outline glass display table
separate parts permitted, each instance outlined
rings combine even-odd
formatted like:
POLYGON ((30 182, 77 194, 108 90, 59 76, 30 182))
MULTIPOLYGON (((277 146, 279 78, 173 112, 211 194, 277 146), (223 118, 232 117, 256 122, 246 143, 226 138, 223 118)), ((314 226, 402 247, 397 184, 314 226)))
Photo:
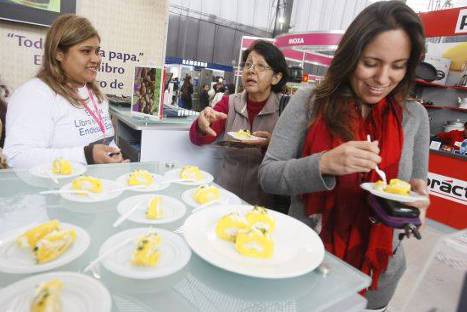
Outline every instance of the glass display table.
MULTIPOLYGON (((339 311, 355 311, 356 306, 364 306, 364 299, 356 294, 370 284, 370 278, 330 254, 326 253, 323 263, 327 269, 325 275, 319 268, 301 277, 281 279, 262 279, 244 276, 226 271, 208 263, 193 253, 187 266, 180 271, 165 277, 148 280, 139 280, 120 277, 100 266, 100 281, 111 292, 112 302, 112 311, 290 311, 338 311, 332 307, 340 306, 339 311)), ((40 195, 40 191, 59 188, 71 179, 60 180, 60 184, 55 184, 51 179, 32 176, 28 170, 1 170, 0 175, 0 235, 32 223, 55 219, 76 225, 86 230, 91 238, 90 246, 79 258, 54 270, 79 272, 91 261, 97 257, 100 246, 107 238, 116 233, 128 229, 145 226, 127 220, 116 229, 111 226, 119 216, 116 208, 119 202, 128 197, 140 194, 132 191, 126 191, 114 199, 97 203, 80 203, 68 201, 57 195, 40 195)), ((86 175, 113 180, 136 169, 145 169, 158 174, 163 174, 177 165, 161 162, 145 162, 124 164, 87 166, 86 175)), ((169 187, 156 193, 167 195, 180 199, 183 192, 192 186, 171 183, 169 187)), ((0 289, 28 276, 32 274, 8 274, 0 272, 0 289)), ((174 222, 156 226, 160 228, 172 231, 178 228, 191 213, 192 208, 187 205, 187 212, 184 217, 174 222)))

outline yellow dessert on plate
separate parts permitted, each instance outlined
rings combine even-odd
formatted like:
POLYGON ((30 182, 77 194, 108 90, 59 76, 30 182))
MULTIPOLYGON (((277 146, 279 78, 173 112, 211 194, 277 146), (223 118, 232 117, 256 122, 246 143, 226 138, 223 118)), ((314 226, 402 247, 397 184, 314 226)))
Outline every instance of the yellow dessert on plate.
POLYGON ((220 199, 221 194, 219 189, 218 188, 214 186, 209 186, 203 185, 198 187, 193 195, 193 199, 199 204, 203 204, 216 200, 220 199))
POLYGON ((128 180, 128 185, 133 186, 142 185, 146 186, 146 187, 151 185, 154 183, 154 179, 152 174, 146 170, 136 170, 131 173, 130 174, 128 180))
POLYGON ((182 168, 180 172, 180 177, 181 179, 192 180, 198 181, 203 179, 203 175, 200 169, 196 166, 187 165, 182 168))
POLYGON ((52 163, 52 173, 56 175, 71 175, 73 171, 72 165, 70 161, 60 158, 56 158, 52 163))
POLYGON ((159 219, 163 217, 163 212, 161 208, 161 197, 159 196, 154 196, 149 202, 149 204, 145 214, 146 219, 152 219, 150 220, 159 219))
POLYGON ((76 233, 74 229, 70 229, 66 230, 57 230, 53 231, 46 235, 40 240, 36 244, 33 250, 36 261, 39 264, 49 262, 57 258, 65 252, 73 243, 76 239, 76 233))
POLYGON ((40 284, 36 291, 34 298, 31 304, 31 312, 62 312, 61 294, 63 287, 63 282, 58 279, 53 279, 51 280, 40 284))
POLYGON ((160 254, 159 247, 161 243, 161 237, 156 233, 149 233, 142 236, 138 238, 135 249, 132 256, 131 263, 138 266, 155 266, 160 258, 160 254))
POLYGON ((384 191, 390 193, 400 195, 408 195, 410 194, 411 186, 409 183, 399 179, 391 179, 389 184, 384 188, 384 191))
POLYGON ((25 248, 30 248, 34 255, 37 264, 42 264, 54 260, 65 252, 72 244, 76 239, 76 233, 74 229, 62 230, 59 220, 52 220, 36 226, 17 237, 16 241, 19 246, 25 248))
POLYGON ((246 213, 246 220, 247 220, 250 227, 255 227, 261 230, 262 229, 266 231, 267 232, 272 233, 275 227, 276 223, 274 218, 268 213, 267 209, 261 206, 254 206, 254 208, 250 211, 246 213))
POLYGON ((74 190, 81 190, 88 191, 94 193, 98 193, 102 192, 103 188, 102 182, 100 179, 89 176, 80 176, 72 181, 71 188, 74 190))
POLYGON ((245 129, 241 129, 236 132, 235 133, 236 138, 239 139, 249 139, 253 136, 252 135, 250 131, 250 130, 245 129))
POLYGON ((273 254, 274 250, 274 243, 270 236, 269 232, 263 229, 259 229, 255 227, 251 227, 248 229, 243 229, 238 232, 235 242, 235 247, 238 252, 242 255, 249 257, 260 258, 271 258, 273 254))
POLYGON ((27 247, 33 249, 38 241, 48 234, 53 231, 59 230, 60 226, 59 221, 54 219, 34 227, 32 229, 28 230, 23 234, 17 237, 16 241, 19 246, 24 248, 27 247))
POLYGON ((384 189, 387 185, 384 181, 380 180, 379 180, 373 184, 373 188, 378 191, 384 191, 384 189))
POLYGON ((237 213, 231 213, 224 216, 217 222, 215 230, 217 237, 226 241, 235 242, 237 234, 240 230, 248 228, 248 224, 247 224, 246 220, 237 213))

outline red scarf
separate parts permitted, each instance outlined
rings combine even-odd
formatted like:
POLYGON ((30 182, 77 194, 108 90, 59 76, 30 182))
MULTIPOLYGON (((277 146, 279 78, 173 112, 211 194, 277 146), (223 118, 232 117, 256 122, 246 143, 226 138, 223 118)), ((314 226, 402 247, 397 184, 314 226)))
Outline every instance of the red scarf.
MULTIPOLYGON (((392 254, 392 247, 393 229, 382 224, 374 224, 370 222, 370 207, 367 202, 367 194, 360 187, 361 182, 376 181, 380 178, 373 169, 370 173, 357 173, 340 176, 336 176, 336 185, 334 190, 304 194, 304 198, 307 215, 322 213, 322 230, 320 234, 326 249, 333 254, 372 277, 372 284, 370 289, 376 289, 379 276, 386 270, 389 258, 392 254)), ((383 99, 379 103, 372 105, 372 109, 365 120, 361 115, 360 109, 356 108, 350 118, 354 135, 354 140, 366 140, 367 134, 371 135, 372 140, 378 140, 382 162, 378 165, 386 174, 388 179, 397 178, 400 158, 403 144, 402 113, 402 108, 396 101, 383 99)), ((308 130, 302 156, 306 156, 328 150, 341 145, 343 141, 331 135, 322 117, 318 117, 308 130)), ((351 102, 346 105, 355 105, 351 102)))

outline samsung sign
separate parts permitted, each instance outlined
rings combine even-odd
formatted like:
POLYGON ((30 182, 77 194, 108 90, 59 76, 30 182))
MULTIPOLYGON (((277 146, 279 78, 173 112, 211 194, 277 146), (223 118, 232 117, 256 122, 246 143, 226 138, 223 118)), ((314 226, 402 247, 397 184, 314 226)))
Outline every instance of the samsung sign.
POLYGON ((429 191, 431 195, 440 197, 449 200, 457 202, 462 204, 467 205, 467 182, 462 180, 455 179, 453 178, 440 175, 429 172, 427 182, 429 191))

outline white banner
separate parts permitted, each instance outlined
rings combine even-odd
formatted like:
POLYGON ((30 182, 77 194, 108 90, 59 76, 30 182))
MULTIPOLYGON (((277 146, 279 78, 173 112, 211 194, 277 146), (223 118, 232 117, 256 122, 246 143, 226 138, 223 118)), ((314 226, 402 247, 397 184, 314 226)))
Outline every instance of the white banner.
POLYGON ((428 180, 427 182, 430 195, 436 196, 465 205, 467 206, 467 182, 462 180, 457 179, 429 172, 428 175, 428 180))
POLYGON ((455 32, 456 34, 467 33, 467 9, 463 9, 459 11, 459 13, 458 20, 457 20, 455 32))

